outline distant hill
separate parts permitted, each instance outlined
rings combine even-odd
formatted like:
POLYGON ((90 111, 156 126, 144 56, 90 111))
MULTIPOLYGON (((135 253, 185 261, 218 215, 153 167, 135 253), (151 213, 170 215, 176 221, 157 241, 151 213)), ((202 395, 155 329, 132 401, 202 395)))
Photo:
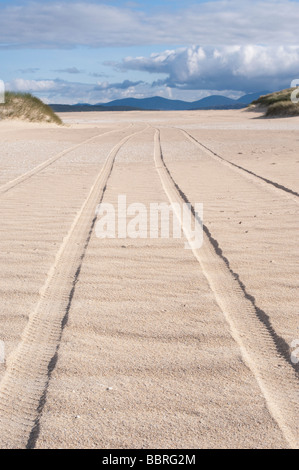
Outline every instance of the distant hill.
POLYGON ((265 91, 254 93, 252 93, 244 95, 237 100, 237 102, 248 105, 252 103, 255 99, 256 100, 263 95, 265 95, 269 93, 269 91, 265 91))
POLYGON ((187 102, 178 100, 171 100, 158 96, 153 97, 140 99, 134 98, 128 98, 111 101, 112 102, 101 104, 101 105, 106 107, 115 106, 127 106, 144 110, 184 110, 189 109, 188 105, 192 104, 187 102))
POLYGON ((129 98, 115 100, 108 103, 99 103, 98 105, 105 106, 126 106, 133 107, 145 110, 185 110, 208 109, 237 109, 246 107, 255 99, 259 98, 263 94, 268 92, 262 92, 260 93, 254 93, 243 96, 237 100, 232 99, 221 95, 212 95, 193 102, 188 102, 180 100, 171 100, 157 96, 143 99, 129 98))
POLYGON ((50 106, 54 112, 90 112, 95 111, 99 112, 112 111, 125 111, 140 110, 139 108, 135 108, 127 106, 107 106, 101 105, 79 104, 71 105, 61 104, 51 104, 50 106))
POLYGON ((252 102, 252 104, 249 109, 265 111, 265 117, 282 117, 299 116, 299 103, 293 103, 291 100, 291 92, 296 88, 290 88, 262 96, 252 102))
POLYGON ((217 107, 226 107, 224 108, 231 107, 229 106, 235 107, 237 104, 236 100, 220 95, 212 95, 191 103, 191 108, 189 109, 199 109, 203 108, 207 109, 217 107))
POLYGON ((62 124, 61 120, 50 107, 37 98, 28 93, 5 92, 5 103, 0 104, 0 119, 18 119, 33 122, 44 122, 62 124))
POLYGON ((251 102, 267 92, 262 92, 245 95, 236 100, 220 95, 212 95, 196 101, 190 102, 179 100, 172 100, 157 96, 142 99, 134 98, 127 98, 115 100, 107 103, 97 103, 96 105, 92 105, 81 103, 74 105, 68 105, 54 104, 50 105, 54 111, 59 112, 84 111, 120 111, 143 110, 159 110, 163 111, 178 110, 217 109, 238 109, 247 107, 251 102))
POLYGON ((182 110, 211 109, 215 107, 240 107, 240 103, 238 103, 234 100, 220 95, 214 95, 192 102, 188 102, 180 100, 171 100, 157 96, 149 98, 140 99, 132 98, 127 98, 113 101, 101 105, 106 106, 128 106, 146 110, 161 110, 165 111, 169 110, 182 110))

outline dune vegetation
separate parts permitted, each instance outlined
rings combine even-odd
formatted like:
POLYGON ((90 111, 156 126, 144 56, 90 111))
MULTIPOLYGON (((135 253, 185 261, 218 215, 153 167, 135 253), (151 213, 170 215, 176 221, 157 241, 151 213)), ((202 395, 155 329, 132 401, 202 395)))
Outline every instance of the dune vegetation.
POLYGON ((250 109, 265 110, 265 117, 278 117, 299 116, 299 103, 293 103, 291 100, 291 95, 295 88, 291 88, 287 89, 262 96, 256 100, 250 105, 250 109))
POLYGON ((18 119, 33 122, 42 122, 55 123, 61 125, 62 121, 50 107, 44 103, 38 98, 33 96, 29 93, 25 93, 5 92, 5 103, 0 105, 0 119, 18 119))

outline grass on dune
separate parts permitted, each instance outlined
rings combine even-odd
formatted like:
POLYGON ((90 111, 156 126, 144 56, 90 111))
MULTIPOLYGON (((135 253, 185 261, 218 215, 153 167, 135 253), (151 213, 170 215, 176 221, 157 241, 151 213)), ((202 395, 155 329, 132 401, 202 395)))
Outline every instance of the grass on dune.
POLYGON ((262 96, 258 99, 252 102, 252 105, 257 108, 266 108, 265 115, 267 117, 276 117, 299 116, 299 103, 293 103, 291 100, 291 94, 296 88, 287 89, 262 96))
POLYGON ((32 122, 42 122, 55 123, 61 125, 62 121, 49 106, 44 103, 38 98, 33 96, 29 93, 25 93, 5 92, 5 103, 0 105, 0 119, 17 119, 26 120, 32 122))

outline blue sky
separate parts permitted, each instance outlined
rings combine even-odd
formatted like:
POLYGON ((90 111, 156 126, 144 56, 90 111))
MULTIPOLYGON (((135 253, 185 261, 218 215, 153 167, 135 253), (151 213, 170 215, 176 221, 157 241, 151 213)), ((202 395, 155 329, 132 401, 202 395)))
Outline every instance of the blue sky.
POLYGON ((72 103, 83 102, 97 103, 130 96, 143 97, 158 95, 176 99, 195 100, 214 93, 237 97, 250 92, 279 89, 289 86, 292 80, 299 77, 299 46, 298 41, 299 1, 291 0, 212 0, 182 1, 172 0, 130 1, 120 0, 86 1, 74 0, 14 1, 0 0, 0 79, 5 81, 7 89, 30 92, 48 102, 72 103))

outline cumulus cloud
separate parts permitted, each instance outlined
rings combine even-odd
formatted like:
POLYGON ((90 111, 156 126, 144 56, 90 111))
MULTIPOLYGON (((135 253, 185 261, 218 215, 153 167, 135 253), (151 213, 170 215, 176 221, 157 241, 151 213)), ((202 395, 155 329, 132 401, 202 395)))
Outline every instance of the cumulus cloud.
POLYGON ((130 88, 135 87, 143 83, 142 81, 138 81, 134 82, 129 80, 124 80, 123 82, 117 83, 102 82, 98 82, 97 86, 94 88, 97 90, 107 90, 111 89, 120 90, 126 90, 130 88))
MULTIPOLYGON (((89 83, 72 82, 60 79, 50 80, 26 80, 19 78, 5 83, 6 90, 10 91, 29 92, 40 98, 47 103, 57 103, 74 104, 83 102, 92 104, 103 103, 118 99, 130 97, 139 98, 144 98, 154 96, 159 96, 174 99, 181 99, 189 101, 193 101, 214 94, 219 94, 220 92, 216 90, 182 90, 177 88, 172 89, 162 84, 152 84, 141 81, 136 82, 126 81, 119 83, 100 82, 99 84, 89 83)), ((245 93, 239 92, 233 92, 230 90, 225 90, 220 94, 234 98, 238 98, 245 93)))
POLYGON ((27 80, 20 78, 16 78, 18 79, 15 79, 10 82, 6 83, 6 89, 10 91, 25 92, 39 92, 52 90, 56 87, 55 81, 51 80, 27 80))
POLYGON ((147 57, 128 57, 118 64, 114 64, 120 71, 138 71, 156 74, 161 74, 161 78, 150 83, 139 81, 126 80, 119 82, 100 81, 96 83, 88 83, 70 82, 63 80, 26 80, 22 78, 17 78, 6 84, 6 88, 11 90, 31 92, 44 99, 54 102, 68 103, 87 102, 93 104, 131 96, 141 98, 156 95, 177 99, 195 100, 216 92, 232 97, 237 97, 248 92, 280 89, 290 86, 291 81, 299 76, 299 46, 267 46, 248 45, 244 46, 223 46, 219 47, 203 46, 184 47, 153 54, 147 57))
POLYGON ((166 86, 172 88, 203 90, 230 90, 249 91, 280 88, 285 86, 289 86, 292 79, 299 75, 299 46, 282 46, 272 47, 253 45, 241 46, 204 47, 198 46, 186 47, 152 54, 148 57, 125 58, 122 63, 114 65, 120 70, 134 70, 165 74, 167 77, 153 83, 154 86, 166 86))
POLYGON ((101 82, 97 84, 91 83, 69 82, 69 81, 57 79, 53 80, 26 80, 18 78, 5 83, 6 90, 10 91, 27 92, 32 93, 48 103, 57 103, 74 104, 79 102, 83 102, 92 104, 108 102, 115 99, 129 97, 140 97, 150 96, 151 86, 141 81, 133 82, 126 80, 120 83, 115 83, 101 82))
POLYGON ((74 47, 79 45, 95 47, 108 46, 123 46, 152 44, 193 44, 212 45, 223 44, 227 45, 252 43, 259 44, 296 44, 298 40, 299 4, 293 0, 245 0, 241 1, 233 0, 194 3, 189 4, 182 1, 182 7, 178 9, 156 9, 147 11, 141 4, 137 10, 133 5, 121 6, 112 6, 108 1, 99 3, 77 1, 71 2, 64 1, 56 2, 25 2, 17 6, 4 4, 0 8, 1 47, 34 47, 38 48, 53 47, 74 47))

